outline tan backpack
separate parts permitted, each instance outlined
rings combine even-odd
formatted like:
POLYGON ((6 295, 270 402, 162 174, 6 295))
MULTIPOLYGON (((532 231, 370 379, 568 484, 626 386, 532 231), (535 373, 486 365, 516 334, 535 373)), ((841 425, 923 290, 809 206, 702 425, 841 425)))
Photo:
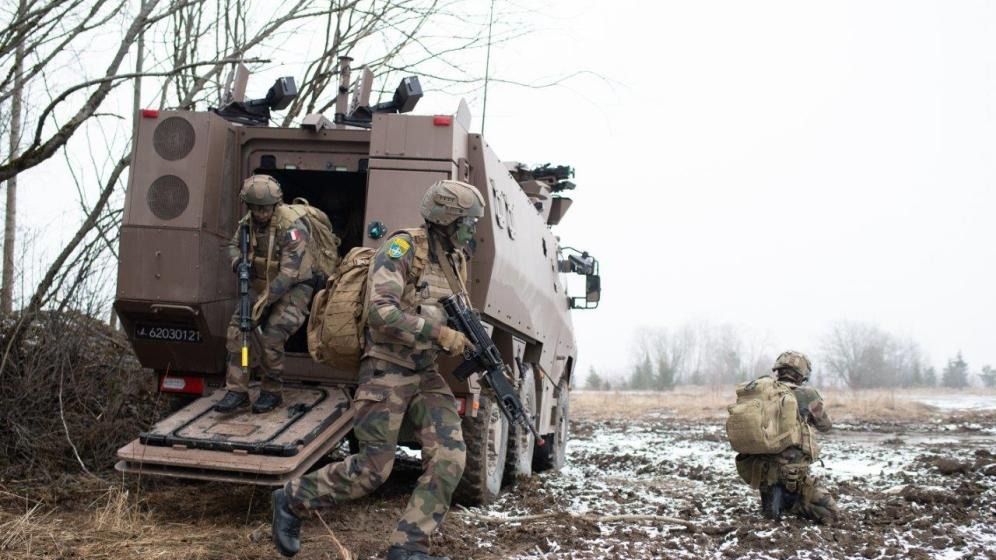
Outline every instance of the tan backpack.
MULTIPOLYGON (((367 318, 366 308, 367 300, 367 279, 376 250, 368 247, 353 247, 342 260, 334 273, 329 278, 325 288, 314 297, 307 329, 307 338, 309 353, 315 361, 341 369, 356 369, 363 352, 364 343, 363 332, 367 318)), ((415 250, 413 264, 409 274, 414 280, 420 277, 428 257, 428 243, 423 229, 410 229, 392 233, 406 233, 413 237, 415 250)))
POLYGON ((731 445, 736 452, 747 454, 773 454, 778 453, 793 445, 798 446, 802 444, 804 430, 806 426, 800 418, 797 401, 792 388, 769 376, 764 376, 755 380, 737 385, 736 389, 737 399, 736 403, 728 407, 729 415, 726 425, 727 435, 731 445))
POLYGON ((295 198, 292 204, 279 205, 283 215, 279 216, 281 226, 286 227, 298 219, 305 221, 309 231, 308 253, 313 262, 313 268, 318 269, 326 278, 330 277, 336 272, 339 261, 338 251, 340 244, 340 240, 333 231, 331 222, 326 214, 318 208, 311 206, 304 198, 295 198))

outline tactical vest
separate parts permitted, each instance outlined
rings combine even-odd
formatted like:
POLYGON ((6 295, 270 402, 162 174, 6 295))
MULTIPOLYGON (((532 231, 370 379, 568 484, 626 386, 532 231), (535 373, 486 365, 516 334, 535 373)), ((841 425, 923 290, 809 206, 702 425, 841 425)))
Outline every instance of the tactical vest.
POLYGON ((254 225, 251 229, 250 247, 253 257, 254 289, 261 289, 278 275, 282 253, 280 242, 286 238, 289 229, 297 223, 307 231, 309 236, 299 268, 298 283, 311 280, 315 274, 321 274, 327 277, 334 271, 339 259, 338 254, 339 238, 332 233, 330 224, 323 213, 324 221, 311 212, 321 212, 305 204, 280 204, 275 206, 273 215, 267 229, 258 232, 254 225), (320 231, 323 224, 327 231, 320 231), (268 254, 273 242, 272 253, 268 254))
MULTIPOLYGON (((424 263, 417 278, 408 278, 405 284, 400 304, 401 311, 418 316, 428 321, 446 325, 447 315, 438 300, 453 293, 441 266, 446 266, 447 255, 436 255, 437 259, 444 262, 433 262, 429 257, 429 238, 425 228, 414 228, 395 231, 392 235, 406 234, 413 239, 414 262, 424 263)), ((414 352, 438 351, 433 340, 417 340, 413 343, 401 340, 374 329, 366 329, 374 346, 367 349, 366 354, 410 367, 415 367, 410 355, 414 352)), ((466 262, 458 251, 457 280, 462 285, 466 276, 466 262)), ((368 302, 370 297, 370 289, 368 283, 367 298, 368 302)))

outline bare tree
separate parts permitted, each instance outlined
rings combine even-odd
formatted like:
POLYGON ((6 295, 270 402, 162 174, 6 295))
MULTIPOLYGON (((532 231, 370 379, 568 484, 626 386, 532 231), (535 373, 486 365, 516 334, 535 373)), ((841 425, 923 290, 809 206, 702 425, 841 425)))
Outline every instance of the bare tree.
MULTIPOLYGON (((16 224, 17 177, 13 176, 6 180, 6 200, 3 245, 3 270, 0 279, 0 312, 8 316, 12 311, 13 307, 14 252, 15 248, 16 224)), ((13 76, 13 86, 10 97, 9 158, 17 158, 21 136, 22 114, 22 104, 24 89, 24 77, 23 70, 25 49, 23 39, 14 43, 14 63, 11 72, 13 76)), ((27 0, 19 0, 16 18, 23 18, 27 12, 27 0)))
MULTIPOLYGON (((475 32, 431 44, 419 33, 436 17, 456 17, 457 0, 326 1, 303 0, 275 3, 223 0, 211 4, 202 0, 144 0, 134 17, 126 15, 123 2, 52 0, 44 7, 64 14, 56 21, 32 8, 22 17, 16 17, 0 35, 0 60, 11 55, 6 46, 25 40, 27 56, 33 60, 24 74, 29 79, 48 79, 59 59, 51 49, 80 53, 73 45, 96 31, 112 32, 111 23, 116 17, 126 22, 113 58, 100 77, 66 83, 37 113, 38 119, 25 150, 0 162, 0 181, 46 161, 60 149, 64 151, 70 169, 72 156, 65 148, 70 138, 84 126, 99 126, 98 109, 116 86, 145 77, 155 82, 153 106, 191 108, 217 102, 224 87, 220 78, 226 69, 238 63, 261 64, 247 53, 274 50, 287 35, 315 20, 325 22, 326 43, 308 67, 301 94, 284 121, 289 122, 302 112, 327 110, 335 96, 336 59, 356 49, 377 53, 377 44, 384 46, 371 65, 375 73, 413 67, 412 60, 448 66, 448 56, 484 44, 475 32), (145 35, 150 48, 139 50, 146 63, 131 73, 119 72, 126 53, 145 35)), ((102 177, 95 200, 83 208, 84 220, 42 276, 5 348, 0 375, 12 348, 16 347, 26 319, 48 304, 60 305, 81 285, 87 271, 98 269, 101 256, 114 251, 121 214, 115 198, 130 163, 129 141, 97 147, 88 155, 93 171, 76 178, 79 192, 92 191, 93 179, 102 177)), ((0 81, 0 101, 8 92, 0 81)), ((454 71, 464 78, 468 75, 454 66, 454 71)), ((131 121, 117 114, 122 123, 131 121)), ((464 28, 473 27, 464 19, 464 28)))
MULTIPOLYGON (((102 77, 95 79, 87 79, 67 87, 40 111, 38 121, 26 148, 15 156, 11 153, 0 166, 0 180, 8 179, 47 160, 66 144, 79 128, 96 113, 114 86, 128 78, 117 75, 121 64, 140 34, 150 26, 180 8, 183 4, 169 5, 162 11, 155 11, 161 0, 150 0, 130 21, 117 44, 115 52, 102 77), (60 125, 53 126, 56 109, 79 91, 92 90, 79 103, 68 119, 60 125)), ((25 83, 45 71, 54 71, 48 65, 73 41, 85 39, 90 32, 108 25, 114 16, 121 12, 126 4, 118 3, 112 6, 109 13, 100 12, 107 2, 98 0, 94 5, 88 6, 83 2, 61 2, 55 0, 54 5, 81 10, 83 14, 71 14, 83 18, 83 23, 49 37, 34 38, 35 29, 30 24, 38 12, 52 7, 37 2, 24 17, 16 17, 0 35, 18 38, 25 47, 25 54, 39 60, 24 75, 25 83)), ((65 29, 66 23, 62 21, 55 21, 42 30, 65 29)))
POLYGON ((872 324, 855 321, 840 321, 833 324, 821 342, 822 357, 829 370, 851 389, 910 385, 916 371, 924 371, 923 359, 918 345, 911 339, 902 340, 872 324))

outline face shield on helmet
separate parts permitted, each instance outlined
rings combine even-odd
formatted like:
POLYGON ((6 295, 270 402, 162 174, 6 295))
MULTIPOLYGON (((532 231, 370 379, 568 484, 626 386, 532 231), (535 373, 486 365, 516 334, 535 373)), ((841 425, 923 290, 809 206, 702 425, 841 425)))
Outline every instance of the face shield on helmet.
POLYGON ((458 219, 454 224, 456 229, 452 234, 454 244, 460 246, 465 246, 472 240, 476 232, 477 224, 480 218, 472 216, 466 216, 458 219))

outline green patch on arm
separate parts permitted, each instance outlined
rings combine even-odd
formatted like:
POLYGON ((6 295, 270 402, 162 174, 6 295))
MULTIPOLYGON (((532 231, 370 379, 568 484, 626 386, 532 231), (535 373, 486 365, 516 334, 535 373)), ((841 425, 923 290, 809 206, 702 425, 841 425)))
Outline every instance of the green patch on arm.
POLYGON ((386 253, 389 258, 397 260, 401 258, 409 252, 411 248, 411 242, 404 238, 399 236, 392 239, 388 245, 386 253))

